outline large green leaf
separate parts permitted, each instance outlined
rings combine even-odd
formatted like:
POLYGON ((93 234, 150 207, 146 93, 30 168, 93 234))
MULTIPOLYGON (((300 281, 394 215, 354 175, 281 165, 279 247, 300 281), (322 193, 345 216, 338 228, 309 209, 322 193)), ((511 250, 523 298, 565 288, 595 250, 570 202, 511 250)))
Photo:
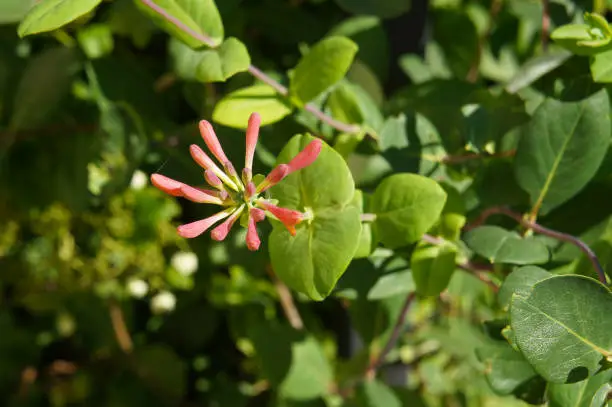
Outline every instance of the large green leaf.
POLYGON ((481 256, 487 258, 491 263, 532 264, 546 263, 550 256, 547 246, 532 237, 523 238, 515 232, 509 231, 497 226, 486 225, 471 230, 465 234, 464 239, 465 243, 475 252, 481 256))
MULTIPOLYGON (((272 264, 278 276, 290 287, 316 300, 321 300, 328 295, 346 269, 358 246, 361 227, 358 207, 354 205, 353 196, 355 192, 353 179, 343 158, 325 143, 321 152, 313 164, 290 175, 270 190, 272 197, 279 200, 279 205, 301 211, 312 211, 314 219, 298 224, 296 236, 291 236, 285 227, 276 222, 270 237, 269 247, 272 264)), ((278 157, 278 163, 286 163, 315 138, 309 136, 296 135, 287 144, 278 157)))
POLYGON ((0 24, 8 24, 15 23, 21 21, 30 9, 36 2, 36 0, 5 0, 0 3, 0 24))
POLYGON ((597 372, 604 357, 612 360, 612 318, 608 318, 612 307, 612 295, 606 287, 594 280, 586 277, 572 275, 551 277, 536 283, 528 295, 514 294, 510 308, 511 324, 518 347, 537 372, 550 382, 559 383, 570 383, 583 380, 597 372))
POLYGON ((438 183, 431 179, 419 175, 405 173, 407 174, 395 174, 383 180, 377 188, 372 198, 371 209, 376 215, 376 220, 374 224, 377 236, 384 245, 390 248, 395 248, 407 245, 416 241, 433 226, 440 216, 446 200, 446 192, 438 183))
POLYGON ((603 89, 582 100, 569 102, 552 99, 545 100, 537 110, 522 136, 517 150, 515 162, 515 173, 520 186, 529 193, 534 207, 534 211, 540 210, 545 214, 574 196, 584 187, 595 174, 603 160, 610 143, 609 97, 603 89))
POLYGON ((42 0, 32 7, 23 19, 18 28, 18 33, 20 37, 33 34, 55 30, 71 22, 93 10, 103 0, 42 0))
POLYGON ((509 306, 511 302, 513 293, 522 296, 528 295, 534 284, 554 275, 541 268, 534 266, 525 266, 516 269, 507 276, 499 290, 498 295, 498 303, 504 308, 509 306))
POLYGON ((222 43, 224 36, 224 29, 222 19, 216 6, 214 0, 135 0, 140 9, 149 15, 153 20, 157 24, 169 33, 193 48, 200 48, 206 46, 217 46, 222 43), (201 38, 195 36, 206 36, 210 41, 210 45, 201 38), (171 21, 165 15, 170 16, 175 21, 171 21))
POLYGON ((284 118, 292 112, 292 107, 285 102, 271 86, 263 85, 255 85, 237 90, 229 93, 216 104, 213 113, 213 120, 216 122, 226 126, 241 129, 246 129, 248 123, 248 119, 253 112, 258 112, 261 117, 261 125, 263 126, 277 122, 284 118))
POLYGON ((200 51, 194 50, 177 40, 171 40, 170 45, 170 51, 173 57, 175 70, 180 77, 187 79, 195 79, 204 82, 223 82, 239 72, 247 71, 251 62, 248 51, 242 42, 232 37, 225 40, 218 48, 200 51))
POLYGON ((454 245, 448 244, 431 246, 425 244, 416 248, 411 257, 411 267, 417 293, 424 296, 438 296, 448 285, 453 273, 456 268, 456 259, 457 251, 454 245))
POLYGON ((411 4, 411 0, 336 0, 337 4, 344 9, 354 14, 363 15, 361 14, 369 15, 373 15, 386 18, 396 17, 406 12, 410 9, 411 4))
MULTIPOLYGON (((582 381, 576 383, 566 384, 551 383, 548 388, 549 407, 564 407, 568 406, 579 407, 591 407, 595 396, 600 387, 612 382, 612 370, 607 370, 599 373, 594 376, 582 381)), ((595 407, 601 407, 605 404, 603 402, 595 407)))
POLYGON ((293 71, 290 80, 289 92, 297 104, 304 104, 314 99, 342 79, 345 75, 350 67, 358 48, 356 44, 348 38, 339 36, 332 36, 324 39, 319 42, 310 49, 307 54, 303 56, 298 64, 293 71))

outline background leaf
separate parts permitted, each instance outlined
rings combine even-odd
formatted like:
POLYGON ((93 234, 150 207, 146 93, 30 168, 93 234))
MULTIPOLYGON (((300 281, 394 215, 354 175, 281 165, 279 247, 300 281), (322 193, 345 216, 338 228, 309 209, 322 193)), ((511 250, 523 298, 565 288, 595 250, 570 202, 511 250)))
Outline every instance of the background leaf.
POLYGON ((371 209, 376 215, 376 220, 374 224, 377 236, 384 245, 390 248, 400 247, 416 241, 433 226, 438 219, 444 206, 446 195, 445 191, 433 180, 414 174, 394 174, 383 181, 376 190, 372 198, 371 209))
POLYGON ((348 38, 339 36, 333 36, 324 39, 314 45, 300 61, 293 71, 291 77, 289 89, 291 97, 299 103, 304 104, 311 101, 342 79, 348 70, 358 49, 357 45, 348 38))
POLYGON ((42 0, 36 4, 30 9, 21 22, 18 28, 18 35, 22 37, 33 34, 51 31, 55 30, 67 24, 88 13, 101 3, 102 0, 42 0))
POLYGON ((605 90, 601 90, 580 101, 564 102, 548 98, 536 111, 531 122, 522 134, 515 160, 515 173, 520 186, 529 193, 535 210, 540 209, 545 214, 574 196, 582 189, 595 174, 601 163, 610 144, 610 122, 607 113, 609 109, 609 99, 605 90))

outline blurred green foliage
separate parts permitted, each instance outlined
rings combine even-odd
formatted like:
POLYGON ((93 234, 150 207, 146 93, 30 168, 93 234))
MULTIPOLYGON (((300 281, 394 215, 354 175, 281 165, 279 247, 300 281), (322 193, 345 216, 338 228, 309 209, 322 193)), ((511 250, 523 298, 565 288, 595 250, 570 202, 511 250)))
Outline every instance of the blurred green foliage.
POLYGON ((536 0, 200 0, 1 0, 0 5, 0 406, 145 406, 276 407, 523 406, 529 404, 602 407, 610 400, 612 347, 612 296, 608 287, 594 280, 612 278, 610 119, 609 84, 612 80, 612 31, 604 17, 610 4, 604 1, 536 0), (197 121, 210 120, 230 159, 242 160, 247 119, 254 110, 263 117, 254 170, 260 174, 294 156, 311 133, 327 142, 318 162, 272 189, 273 197, 297 210, 311 204, 316 217, 293 237, 277 224, 261 226, 262 246, 256 253, 246 250, 244 230, 237 226, 223 243, 205 235, 188 241, 177 236, 175 226, 211 215, 209 207, 169 197, 151 186, 148 175, 157 172, 193 185, 203 185, 202 173, 188 155, 188 144, 199 143, 197 121), (602 267, 594 267, 581 241, 592 247, 602 267), (422 33, 407 30, 414 20, 427 24, 422 33))

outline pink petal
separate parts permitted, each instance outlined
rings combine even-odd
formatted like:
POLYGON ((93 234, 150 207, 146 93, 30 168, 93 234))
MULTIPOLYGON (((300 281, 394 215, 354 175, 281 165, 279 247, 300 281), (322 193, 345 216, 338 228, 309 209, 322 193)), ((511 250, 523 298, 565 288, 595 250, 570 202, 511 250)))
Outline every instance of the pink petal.
POLYGON ((256 223, 252 215, 249 219, 247 231, 246 240, 247 248, 252 251, 255 251, 259 249, 261 242, 256 229, 256 223))
POLYGON ((194 202, 201 203, 209 203, 221 205, 223 204, 223 200, 218 197, 216 192, 198 189, 159 174, 153 174, 151 177, 152 184, 164 192, 176 197, 183 197, 194 202))
POLYGON ((209 203, 221 205, 223 204, 223 201, 218 197, 205 192, 202 190, 183 184, 180 189, 182 196, 189 200, 193 202, 200 203, 209 203))
POLYGON ((256 223, 263 221, 265 218, 265 211, 261 209, 257 208, 251 208, 250 210, 250 214, 253 219, 254 219, 256 223))
POLYGON ((211 152, 219 161, 221 163, 227 162, 228 160, 223 150, 217 137, 211 124, 207 120, 202 120, 199 124, 199 128, 203 139, 206 145, 211 152))
POLYGON ((243 210, 243 205, 239 209, 235 210, 233 214, 227 219, 222 223, 216 227, 211 232, 211 236, 213 240, 219 241, 223 241, 227 236, 229 232, 233 225, 241 214, 243 210))
POLYGON ((251 170, 252 168, 254 154, 258 138, 261 120, 260 114, 256 113, 252 113, 250 117, 248 122, 248 126, 246 132, 246 145, 245 164, 245 168, 251 170))
POLYGON ((254 186, 253 182, 248 182, 245 189, 245 196, 248 200, 249 199, 256 195, 257 191, 255 185, 254 186))
POLYGON ((268 189, 276 184, 286 177, 291 171, 289 165, 285 164, 280 164, 272 170, 264 180, 259 184, 257 188, 257 192, 262 192, 268 189))
POLYGON ((160 174, 152 174, 150 178, 153 185, 162 191, 169 194, 173 196, 177 196, 178 197, 183 195, 180 190, 182 185, 185 185, 180 182, 167 177, 160 174))
POLYGON ((219 177, 212 172, 211 170, 205 170, 204 175, 206 182, 213 187, 218 189, 222 189, 223 188, 223 184, 219 177))
POLYGON ((238 189, 236 185, 208 156, 198 145, 192 144, 190 147, 190 153, 193 159, 204 169, 212 171, 218 177, 227 185, 231 188, 237 191, 238 189))
POLYGON ((316 159, 320 153, 322 148, 322 139, 316 139, 311 142, 288 163, 290 169, 290 173, 297 171, 312 164, 316 159))
POLYGON ((302 221, 304 216, 301 212, 284 208, 279 207, 269 203, 263 200, 257 202, 284 224, 287 229, 288 229, 292 236, 295 236, 296 232, 295 226, 302 221))
POLYGON ((223 163, 223 164, 227 174, 232 177, 234 178, 238 178, 237 173, 232 163, 228 161, 227 161, 223 163))
POLYGON ((202 234, 214 224, 218 221, 225 218, 229 216, 229 212, 227 210, 218 213, 202 220, 197 221, 187 224, 179 226, 177 229, 178 234, 182 237, 187 238, 194 238, 202 234))

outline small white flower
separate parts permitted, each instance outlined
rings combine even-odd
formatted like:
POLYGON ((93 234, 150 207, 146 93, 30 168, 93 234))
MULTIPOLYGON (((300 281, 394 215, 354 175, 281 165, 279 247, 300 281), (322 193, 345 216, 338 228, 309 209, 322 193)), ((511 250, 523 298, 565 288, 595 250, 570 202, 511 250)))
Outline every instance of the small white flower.
POLYGON ((147 186, 148 179, 147 175, 143 172, 139 170, 136 170, 133 174, 130 184, 131 188, 135 190, 140 190, 147 186))
POLYGON ((158 314, 171 312, 175 308, 176 302, 176 298, 172 292, 164 291, 159 293, 152 298, 150 306, 153 313, 158 314))
POLYGON ((135 298, 143 298, 147 294, 149 289, 148 285, 144 280, 138 279, 130 279, 127 284, 127 289, 131 296, 135 298))
POLYGON ((171 260, 171 264, 178 272, 184 276, 189 276, 197 270, 198 266, 198 258, 196 254, 192 252, 177 252, 172 256, 171 260))

